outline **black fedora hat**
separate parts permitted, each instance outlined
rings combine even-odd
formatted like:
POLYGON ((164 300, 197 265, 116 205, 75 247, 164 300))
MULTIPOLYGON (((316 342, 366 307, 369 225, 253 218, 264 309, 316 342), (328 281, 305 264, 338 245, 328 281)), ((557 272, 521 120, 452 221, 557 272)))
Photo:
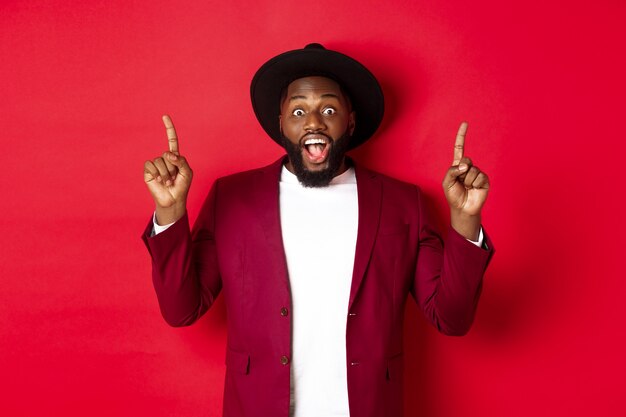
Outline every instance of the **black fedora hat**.
POLYGON ((382 90, 378 82, 371 72, 357 61, 341 53, 326 49, 322 45, 315 43, 307 45, 302 49, 285 52, 271 59, 261 66, 252 79, 251 88, 252 105, 257 118, 263 128, 273 140, 280 144, 281 133, 279 125, 280 103, 281 93, 294 80, 309 76, 323 76, 334 80, 345 90, 349 97, 356 115, 355 129, 348 149, 353 149, 368 140, 375 132, 382 121, 384 110, 384 100, 382 90))

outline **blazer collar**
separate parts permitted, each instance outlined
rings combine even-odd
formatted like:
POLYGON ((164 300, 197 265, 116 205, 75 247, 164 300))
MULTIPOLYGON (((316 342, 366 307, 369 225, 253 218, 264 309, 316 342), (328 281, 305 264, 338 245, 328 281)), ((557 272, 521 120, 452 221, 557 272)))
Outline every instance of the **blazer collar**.
POLYGON ((382 193, 382 184, 377 174, 355 164, 355 172, 357 181, 358 199, 358 208, 359 216, 356 248, 352 280, 349 304, 350 309, 358 292, 367 269, 374 245, 378 229, 381 211, 382 193))
POLYGON ((255 171, 254 182, 250 195, 251 199, 251 204, 258 218, 259 223, 263 231, 266 238, 268 253, 273 254, 268 260, 273 266, 274 270, 272 274, 281 280, 281 284, 286 291, 289 292, 289 284, 288 273, 281 229, 279 199, 279 184, 280 174, 285 156, 283 156, 272 164, 255 171))
MULTIPOLYGON (((350 308, 358 292, 367 269, 375 241, 379 223, 382 198, 382 184, 377 174, 354 163, 350 159, 350 163, 355 167, 358 196, 358 210, 359 216, 356 248, 349 303, 350 308)), ((277 273, 285 278, 285 284, 289 285, 280 219, 279 194, 280 173, 287 156, 283 156, 273 163, 257 171, 256 182, 253 192, 254 200, 258 208, 259 220, 264 231, 271 253, 277 254, 276 261, 277 273)))

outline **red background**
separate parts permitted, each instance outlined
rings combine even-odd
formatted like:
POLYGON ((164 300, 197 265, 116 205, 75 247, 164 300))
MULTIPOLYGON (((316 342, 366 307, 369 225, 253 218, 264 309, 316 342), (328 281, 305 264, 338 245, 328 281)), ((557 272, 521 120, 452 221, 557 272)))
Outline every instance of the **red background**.
POLYGON ((225 344, 225 310, 221 300, 196 326, 170 329, 161 318, 151 284, 149 255, 138 238, 153 209, 142 179, 143 162, 167 149, 160 114, 171 113, 195 176, 188 206, 193 219, 210 184, 217 176, 270 163, 282 153, 255 121, 249 101, 248 85, 256 69, 271 56, 316 41, 363 61, 381 81, 388 101, 381 132, 353 155, 364 165, 421 185, 447 217, 440 181, 452 157, 454 135, 461 119, 470 121, 465 153, 491 176, 492 188, 483 220, 497 247, 473 329, 462 339, 438 335, 409 302, 406 324, 406 416, 614 416, 626 414, 626 329, 624 255, 624 132, 626 4, 618 0, 538 2, 446 1, 255 2, 201 1, 2 1, 0 8, 0 113, 1 139, 0 284, 0 416, 219 416, 221 409, 225 344))

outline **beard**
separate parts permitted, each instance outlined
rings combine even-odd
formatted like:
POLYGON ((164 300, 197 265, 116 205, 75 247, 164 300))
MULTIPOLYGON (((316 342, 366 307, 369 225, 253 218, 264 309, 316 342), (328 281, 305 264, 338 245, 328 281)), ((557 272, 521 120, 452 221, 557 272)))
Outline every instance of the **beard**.
POLYGON ((350 136, 348 132, 336 140, 331 140, 329 144, 329 150, 327 163, 327 167, 321 170, 316 171, 312 171, 306 168, 303 161, 301 145, 293 143, 281 133, 281 144, 287 152, 289 160, 294 168, 294 173, 301 184, 305 187, 326 187, 337 174, 344 160, 348 147, 350 136))

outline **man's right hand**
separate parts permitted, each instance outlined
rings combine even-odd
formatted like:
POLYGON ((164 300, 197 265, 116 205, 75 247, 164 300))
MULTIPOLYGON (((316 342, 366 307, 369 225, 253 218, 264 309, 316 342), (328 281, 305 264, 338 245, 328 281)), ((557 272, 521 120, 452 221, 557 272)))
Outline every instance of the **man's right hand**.
POLYGON ((172 223, 180 219, 186 213, 186 200, 192 179, 193 173, 185 158, 180 155, 177 135, 173 123, 168 115, 164 115, 163 120, 168 138, 169 150, 160 157, 144 162, 144 180, 155 202, 156 208, 156 222, 161 225, 172 223))

